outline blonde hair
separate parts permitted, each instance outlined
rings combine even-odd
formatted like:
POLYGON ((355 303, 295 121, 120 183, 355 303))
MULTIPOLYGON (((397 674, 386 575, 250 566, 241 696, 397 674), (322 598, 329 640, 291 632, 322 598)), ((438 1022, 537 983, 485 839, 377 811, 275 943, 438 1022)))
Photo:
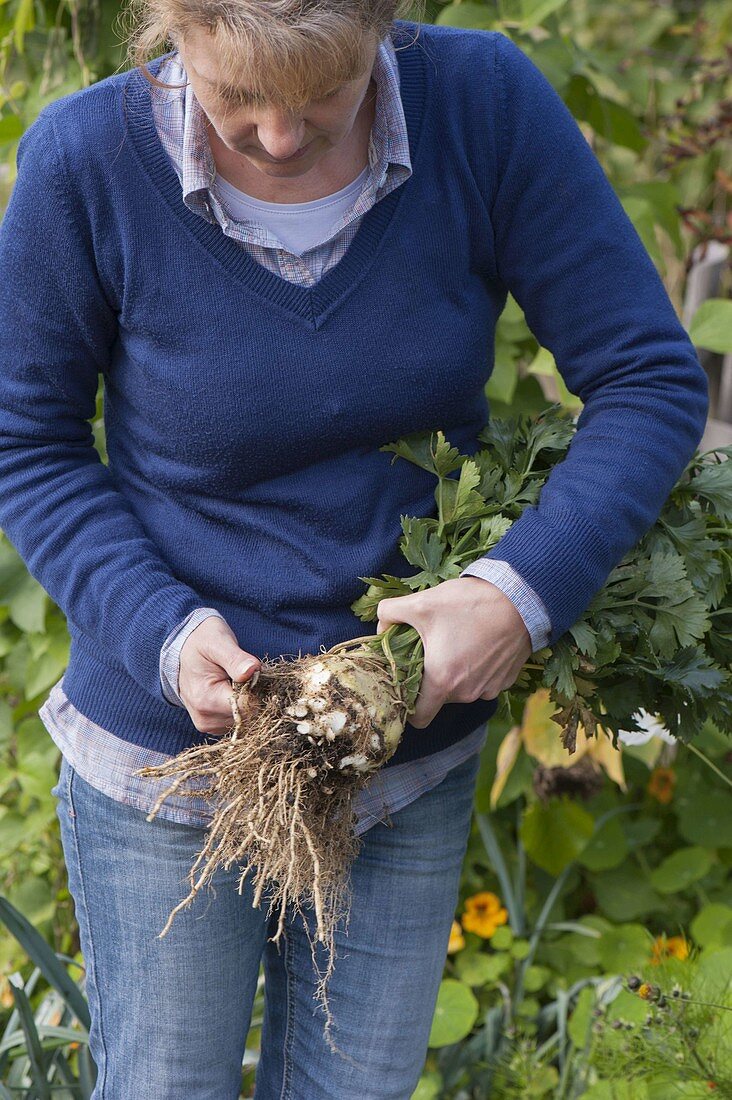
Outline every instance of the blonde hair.
POLYGON ((150 83, 164 90, 181 87, 162 83, 147 69, 147 62, 171 45, 175 50, 191 30, 206 30, 216 53, 223 84, 239 87, 245 74, 248 94, 261 100, 295 109, 362 75, 372 60, 374 48, 388 34, 395 18, 415 18, 415 6, 420 9, 426 0, 128 0, 117 18, 127 42, 128 65, 139 69, 150 83))

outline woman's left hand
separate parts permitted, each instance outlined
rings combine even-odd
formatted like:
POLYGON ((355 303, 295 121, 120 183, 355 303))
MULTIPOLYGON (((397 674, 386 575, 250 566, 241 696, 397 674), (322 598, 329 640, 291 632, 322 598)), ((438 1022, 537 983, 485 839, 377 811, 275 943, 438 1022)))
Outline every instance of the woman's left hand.
POLYGON ((425 591, 380 600, 377 607, 378 633, 395 623, 408 623, 416 629, 422 638, 424 650, 424 670, 415 711, 407 718, 416 729, 428 726, 445 702, 472 702, 478 699, 493 699, 502 691, 512 686, 532 651, 531 638, 522 618, 512 601, 494 584, 482 578, 468 575, 445 581, 425 591))

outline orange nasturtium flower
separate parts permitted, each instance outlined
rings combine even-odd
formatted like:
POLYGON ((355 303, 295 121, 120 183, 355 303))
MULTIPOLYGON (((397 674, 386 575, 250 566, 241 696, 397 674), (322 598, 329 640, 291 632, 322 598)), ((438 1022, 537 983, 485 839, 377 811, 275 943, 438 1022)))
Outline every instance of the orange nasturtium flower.
POLYGON ((687 958, 689 954, 689 945, 683 936, 672 936, 668 938, 663 934, 655 938, 652 948, 652 954, 651 963, 657 965, 664 959, 670 957, 674 957, 682 960, 687 958))
POLYGON ((462 934, 462 930, 458 921, 453 920, 451 928, 449 941, 447 950, 449 954, 457 952, 461 950, 465 947, 465 940, 462 934))
POLYGON ((670 803, 673 797, 674 789, 676 782, 676 776, 675 771, 671 768, 659 766, 653 769, 647 787, 647 793, 661 803, 666 804, 670 803))
POLYGON ((475 933, 483 938, 490 938, 500 925, 506 924, 508 917, 507 910, 501 906, 500 900, 494 893, 487 891, 482 891, 466 899, 465 904, 465 911, 462 918, 462 926, 467 931, 475 933))

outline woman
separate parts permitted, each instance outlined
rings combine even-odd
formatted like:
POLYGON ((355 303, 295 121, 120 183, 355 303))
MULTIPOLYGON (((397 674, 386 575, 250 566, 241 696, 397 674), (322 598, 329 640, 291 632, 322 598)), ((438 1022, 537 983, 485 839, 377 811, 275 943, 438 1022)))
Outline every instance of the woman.
POLYGON ((131 69, 49 105, 20 140, 17 183, 0 230, 0 525, 68 619, 73 642, 69 667, 39 712, 63 754, 55 795, 87 974, 98 1097, 236 1097, 260 958, 264 962, 266 1004, 256 1098, 409 1098, 421 1072, 457 894, 485 723, 529 656, 570 629, 623 555, 651 525, 704 431, 707 379, 648 255, 573 118, 536 66, 504 36, 399 20, 394 0, 257 0, 142 0, 130 36, 131 69), (160 788, 132 773, 230 728, 230 682, 249 679, 264 656, 297 655, 364 632, 350 605, 363 589, 360 577, 405 571, 398 547, 400 515, 432 514, 434 481, 424 470, 391 460, 379 447, 411 432, 442 428, 452 444, 471 454, 488 413, 485 397, 495 326, 510 289, 584 407, 569 455, 551 472, 541 496, 483 558, 430 591, 380 602, 378 630, 396 621, 413 623, 425 642, 425 668, 418 703, 397 754, 358 798, 360 853, 353 867, 351 921, 342 935, 329 995, 341 1057, 329 1051, 313 1001, 315 976, 304 930, 291 921, 281 955, 268 943, 268 917, 233 889, 240 871, 221 874, 208 905, 180 914, 167 938, 156 938, 181 891, 212 811, 203 798, 170 799, 151 823, 145 820, 160 788), (99 461, 89 429, 100 370, 104 376, 108 467, 99 461), (163 42, 175 47, 141 69, 141 62, 163 42))

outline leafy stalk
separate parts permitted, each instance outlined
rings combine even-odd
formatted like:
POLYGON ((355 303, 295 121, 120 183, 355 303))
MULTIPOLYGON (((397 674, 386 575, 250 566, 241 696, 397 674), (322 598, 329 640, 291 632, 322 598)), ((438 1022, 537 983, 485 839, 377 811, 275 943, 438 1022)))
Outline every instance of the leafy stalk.
MULTIPOLYGON (((732 521, 732 446, 694 454, 670 494, 653 526, 614 568, 579 620, 555 643, 533 654, 510 689, 512 697, 524 700, 540 688, 549 689, 564 744, 571 751, 580 726, 590 738, 603 728, 616 744, 619 731, 637 729, 637 712, 651 709, 676 738, 689 743, 708 718, 724 732, 732 732, 732 555, 728 547, 732 521)), ((435 516, 401 518, 400 552, 415 571, 405 576, 362 577, 368 589, 351 607, 364 622, 375 620, 380 599, 421 591, 460 575, 466 564, 491 550, 527 506, 535 504, 553 467, 564 458, 577 428, 573 419, 557 402, 534 417, 524 412, 511 419, 494 418, 479 434, 481 449, 468 457, 449 444, 442 432, 416 433, 381 448, 435 475, 435 516)), ((423 665, 422 641, 412 627, 400 624, 360 640, 383 651, 406 693, 410 710, 416 701, 423 665)))

